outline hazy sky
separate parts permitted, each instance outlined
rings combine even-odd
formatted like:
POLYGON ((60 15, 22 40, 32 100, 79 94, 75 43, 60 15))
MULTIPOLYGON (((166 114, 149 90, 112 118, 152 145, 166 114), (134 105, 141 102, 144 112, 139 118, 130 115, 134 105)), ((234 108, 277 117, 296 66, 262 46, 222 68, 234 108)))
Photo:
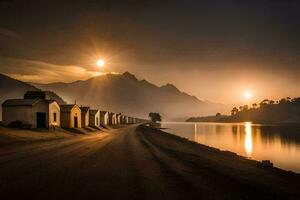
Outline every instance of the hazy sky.
POLYGON ((252 91, 254 96, 250 102, 270 98, 276 99, 287 96, 300 96, 300 1, 294 0, 188 0, 135 0, 77 1, 34 1, 0 0, 0 72, 5 73, 26 81, 43 82, 64 81, 68 82, 93 76, 106 72, 120 72, 129 71, 136 74, 138 78, 145 79, 159 85, 167 83, 172 83, 180 89, 201 99, 230 104, 237 103, 247 103, 243 98, 244 91, 248 90, 252 91), (108 63, 104 69, 98 69, 95 65, 96 60, 102 56, 108 63))

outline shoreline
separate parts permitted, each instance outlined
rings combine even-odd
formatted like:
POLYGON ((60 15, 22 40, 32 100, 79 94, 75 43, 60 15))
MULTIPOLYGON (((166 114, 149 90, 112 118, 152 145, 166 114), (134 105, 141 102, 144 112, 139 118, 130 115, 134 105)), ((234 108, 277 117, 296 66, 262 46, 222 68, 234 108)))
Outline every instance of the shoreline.
POLYGON ((162 127, 172 129, 165 131, 180 137, 183 137, 191 141, 224 151, 230 151, 248 159, 256 160, 264 165, 276 165, 276 167, 287 171, 291 171, 300 175, 299 163, 297 161, 299 157, 298 153, 298 145, 300 141, 300 135, 296 133, 300 132, 300 124, 294 124, 294 127, 290 124, 255 124, 247 122, 241 123, 229 123, 201 122, 197 123, 193 122, 185 122, 181 123, 175 122, 167 122, 162 123, 162 127), (220 129, 213 129, 213 131, 203 132, 204 127, 212 128, 221 127, 220 129), (236 128, 244 130, 238 132, 244 134, 241 136, 237 136, 236 128), (229 138, 229 143, 223 144, 222 140, 226 139, 229 138), (274 147, 279 147, 278 156, 274 147), (231 137, 226 136, 226 132, 231 133, 231 137), (252 137, 241 139, 241 137, 246 137, 247 134, 252 137), (247 152, 247 142, 251 144, 247 152), (201 139, 200 139, 194 134, 199 133, 201 139), (210 138, 206 140, 206 135, 210 138), (248 152, 250 147, 252 152, 248 152), (250 127, 247 133, 247 127, 250 127), (268 148, 264 149, 267 144, 268 148), (190 128, 196 129, 194 131, 190 128), (289 153, 290 151, 294 152, 289 153))
MULTIPOLYGON (((166 131, 171 128, 159 128, 158 129, 162 134, 166 134, 168 135, 177 137, 181 139, 183 143, 184 142, 190 142, 190 143, 203 146, 207 148, 211 148, 213 150, 221 152, 219 153, 224 153, 233 155, 241 157, 241 158, 249 160, 258 162, 260 165, 262 161, 250 158, 247 157, 239 154, 232 151, 227 150, 223 150, 219 148, 211 146, 206 145, 189 139, 166 131)), ((279 167, 274 166, 271 168, 275 168, 289 173, 293 173, 299 175, 300 177, 300 173, 295 172, 295 171, 283 169, 279 167)))
POLYGON ((199 181, 197 177, 208 176, 205 180, 212 185, 217 185, 225 188, 229 191, 233 189, 226 184, 232 185, 236 188, 232 192, 237 193, 228 198, 244 198, 244 195, 251 195, 246 191, 250 188, 251 191, 255 191, 256 194, 252 194, 252 199, 257 197, 269 199, 273 196, 273 199, 290 197, 292 199, 300 194, 299 188, 300 182, 300 174, 291 171, 287 171, 276 167, 265 167, 258 161, 249 159, 229 151, 222 151, 218 149, 194 142, 182 137, 171 134, 161 130, 142 125, 137 128, 141 138, 144 143, 162 163, 169 166, 169 170, 174 171, 185 179, 189 184, 197 186, 199 181), (274 191, 273 195, 270 191, 274 191))

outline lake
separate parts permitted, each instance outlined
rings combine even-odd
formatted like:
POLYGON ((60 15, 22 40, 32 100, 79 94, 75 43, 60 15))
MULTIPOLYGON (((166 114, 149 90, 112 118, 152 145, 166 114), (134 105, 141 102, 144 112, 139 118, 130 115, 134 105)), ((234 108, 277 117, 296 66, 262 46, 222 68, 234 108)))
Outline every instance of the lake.
POLYGON ((271 160, 275 166, 286 170, 290 170, 295 172, 300 173, 300 126, 287 126, 271 125, 253 124, 249 122, 241 123, 206 123, 174 122, 162 122, 162 128, 167 128, 165 131, 188 139, 203 144, 223 150, 226 150, 234 152, 245 157, 261 161, 262 160, 271 160))

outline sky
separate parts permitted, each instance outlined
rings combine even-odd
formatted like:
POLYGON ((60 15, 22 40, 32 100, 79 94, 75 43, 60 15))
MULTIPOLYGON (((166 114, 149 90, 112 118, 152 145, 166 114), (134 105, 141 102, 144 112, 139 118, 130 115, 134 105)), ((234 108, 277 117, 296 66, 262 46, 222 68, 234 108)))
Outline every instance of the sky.
POLYGON ((118 73, 129 71, 141 79, 145 79, 158 85, 169 83, 173 84, 181 90, 204 100, 229 104, 242 104, 258 102, 266 98, 277 99, 288 96, 293 97, 300 96, 300 2, 296 0, 201 0, 116 0, 78 1, 48 0, 34 1, 0 0, 0 72, 24 81, 45 83, 62 81, 67 82, 86 79, 109 72, 118 73), (101 69, 95 65, 97 58, 103 58, 107 64, 101 69), (250 99, 245 99, 243 94, 249 90, 254 96, 250 99))

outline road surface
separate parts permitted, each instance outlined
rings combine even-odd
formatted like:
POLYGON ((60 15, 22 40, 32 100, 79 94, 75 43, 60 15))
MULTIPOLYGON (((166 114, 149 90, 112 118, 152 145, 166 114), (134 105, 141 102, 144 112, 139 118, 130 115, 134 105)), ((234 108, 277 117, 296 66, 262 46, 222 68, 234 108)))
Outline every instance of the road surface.
POLYGON ((192 192, 192 188, 182 185, 181 181, 165 172, 161 164, 153 158, 153 156, 141 141, 135 131, 136 127, 135 125, 127 127, 113 130, 107 133, 95 134, 91 136, 81 136, 70 139, 64 139, 40 142, 32 144, 21 145, 6 147, 0 149, 0 190, 1 198, 6 197, 12 199, 12 197, 18 197, 36 199, 60 199, 65 198, 70 199, 86 199, 90 198, 115 199, 163 199, 168 198, 177 199, 181 199, 192 192))

